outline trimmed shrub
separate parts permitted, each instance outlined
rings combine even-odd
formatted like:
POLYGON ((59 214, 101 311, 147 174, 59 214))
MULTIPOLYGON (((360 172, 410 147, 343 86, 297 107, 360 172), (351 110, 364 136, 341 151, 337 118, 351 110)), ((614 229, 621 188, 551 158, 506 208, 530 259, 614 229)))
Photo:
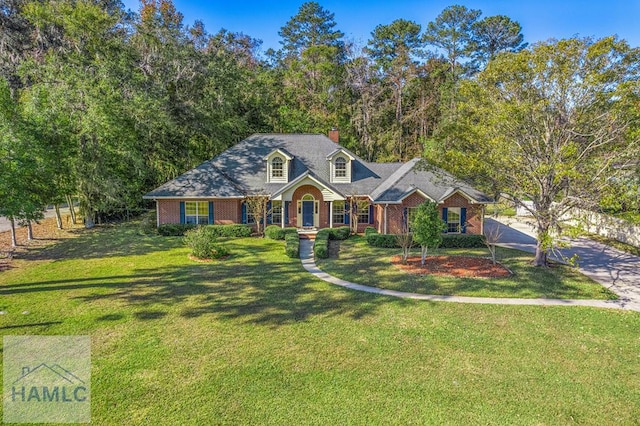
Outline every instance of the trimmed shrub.
POLYGON ((374 247, 390 248, 394 248, 399 247, 396 234, 385 234, 369 233, 371 234, 364 236, 368 244, 374 247))
POLYGON ((365 229, 364 233, 365 237, 371 234, 378 234, 378 232, 375 227, 367 226, 365 229))
MULTIPOLYGON (((485 247, 484 236, 480 235, 456 234, 443 234, 443 240, 439 247, 442 248, 481 248, 485 247)), ((395 248, 399 247, 397 240, 397 236, 394 234, 384 234, 370 233, 364 236, 368 244, 373 247, 390 248, 395 248)), ((414 242, 412 246, 416 247, 420 245, 414 242)))
POLYGON ((323 229, 317 233, 314 244, 314 251, 315 255, 319 258, 328 258, 329 254, 329 248, 328 250, 330 235, 332 234, 329 229, 323 229))
POLYGON ((297 232, 285 232, 285 252, 288 257, 293 258, 300 258, 300 248, 299 237, 297 232))
POLYGON ((342 227, 333 228, 329 228, 327 229, 329 233, 329 238, 333 240, 344 240, 348 239, 351 233, 350 227, 346 226, 342 226, 342 227))
POLYGON ((297 232, 295 228, 284 228, 284 229, 277 225, 270 225, 265 228, 265 237, 275 240, 284 240, 286 233, 291 232, 297 232))
MULTIPOLYGON (((202 225, 198 228, 207 228, 210 236, 221 238, 237 238, 248 237, 252 235, 253 231, 252 227, 250 225, 238 224, 232 224, 230 225, 202 225)), ((185 235, 186 231, 196 228, 199 225, 191 224, 163 224, 158 229, 158 234, 165 236, 181 236, 185 235)))
POLYGON ((158 233, 163 236, 184 236, 186 231, 196 228, 196 224, 163 224, 158 227, 158 233))
POLYGON ((481 248, 485 247, 485 237, 482 235, 454 234, 443 234, 443 240, 440 247, 445 248, 481 248))
POLYGON ((218 243, 212 229, 207 227, 199 227, 194 229, 189 230, 185 233, 184 240, 185 244, 192 250, 192 255, 201 259, 218 259, 229 254, 229 250, 224 246, 218 243))
POLYGON ((232 224, 228 225, 206 225, 203 227, 210 230, 211 235, 222 238, 238 238, 249 237, 253 234, 253 229, 250 225, 242 224, 232 224))

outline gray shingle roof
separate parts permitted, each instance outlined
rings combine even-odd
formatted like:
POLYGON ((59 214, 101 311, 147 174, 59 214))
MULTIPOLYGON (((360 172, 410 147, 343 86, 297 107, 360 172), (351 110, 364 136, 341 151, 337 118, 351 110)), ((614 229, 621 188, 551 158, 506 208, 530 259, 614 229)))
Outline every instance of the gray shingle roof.
POLYGON ((418 166, 419 160, 415 159, 405 163, 368 163, 346 150, 356 159, 352 161, 352 183, 330 183, 330 172, 327 156, 335 152, 338 146, 326 136, 317 134, 254 134, 219 155, 145 195, 145 198, 228 197, 239 197, 252 194, 273 194, 289 184, 266 182, 266 163, 264 158, 276 149, 280 149, 293 157, 289 177, 289 183, 308 173, 344 195, 368 195, 376 202, 400 202, 410 188, 417 188, 438 202, 443 195, 453 193, 457 187, 478 202, 490 202, 487 196, 443 172, 423 170, 418 166))

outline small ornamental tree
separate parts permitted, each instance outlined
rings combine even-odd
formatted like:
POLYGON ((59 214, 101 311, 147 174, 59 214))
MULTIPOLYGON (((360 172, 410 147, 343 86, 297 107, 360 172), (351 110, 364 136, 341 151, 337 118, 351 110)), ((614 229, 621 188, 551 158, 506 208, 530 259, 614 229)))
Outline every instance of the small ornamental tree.
POLYGON ((247 207, 247 213, 252 215, 255 219, 256 231, 259 235, 262 235, 262 225, 266 219, 266 215, 268 214, 267 208, 267 204, 269 200, 269 197, 265 195, 257 195, 253 196, 250 196, 245 199, 246 209, 247 207))
POLYGON ((414 240, 421 245, 421 264, 424 265, 427 252, 429 248, 435 249, 442 243, 442 233, 445 228, 444 222, 440 219, 437 204, 433 202, 426 201, 419 205, 411 221, 411 228, 414 240))

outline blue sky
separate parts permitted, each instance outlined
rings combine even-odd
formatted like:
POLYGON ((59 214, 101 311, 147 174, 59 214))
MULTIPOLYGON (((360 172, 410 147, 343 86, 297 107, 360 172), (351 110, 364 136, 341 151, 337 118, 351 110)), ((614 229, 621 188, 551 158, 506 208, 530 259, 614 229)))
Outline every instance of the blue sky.
MULTIPOLYGON (((616 34, 634 46, 640 46, 640 0, 599 0, 591 1, 569 0, 481 0, 474 1, 406 0, 344 0, 340 1, 326 0, 318 2, 326 9, 334 13, 338 29, 345 33, 347 38, 364 45, 376 25, 389 23, 398 18, 412 20, 424 26, 431 21, 445 8, 453 4, 461 4, 467 7, 482 10, 482 16, 503 14, 522 24, 525 41, 532 43, 552 38, 565 38, 578 35, 600 37, 616 34)), ((235 32, 241 32, 263 41, 262 49, 280 48, 278 31, 298 10, 303 1, 272 1, 232 0, 220 1, 174 0, 175 7, 185 16, 184 23, 189 25, 198 19, 203 21, 208 32, 214 33, 223 28, 235 32)), ((136 0, 124 0, 125 7, 138 11, 140 3, 136 0)))

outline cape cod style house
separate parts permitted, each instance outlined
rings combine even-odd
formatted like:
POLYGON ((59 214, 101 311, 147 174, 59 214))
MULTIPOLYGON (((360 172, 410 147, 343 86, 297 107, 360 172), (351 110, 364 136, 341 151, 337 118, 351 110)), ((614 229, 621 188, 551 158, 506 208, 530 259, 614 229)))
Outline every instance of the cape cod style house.
POLYGON ((286 227, 309 228, 339 227, 350 223, 350 214, 357 214, 358 230, 363 231, 366 226, 373 226, 381 233, 399 233, 405 228, 414 208, 427 199, 439 203, 441 217, 447 225, 447 232, 456 233, 483 234, 484 205, 492 201, 489 197, 443 172, 424 170, 416 159, 403 163, 369 163, 338 144, 338 131, 331 131, 328 137, 317 134, 254 134, 210 160, 166 183, 143 196, 156 201, 158 225, 170 223, 214 224, 253 223, 257 220, 286 227), (265 218, 254 218, 245 203, 247 196, 266 195, 269 201, 265 218), (351 207, 357 203, 357 210, 351 207))

